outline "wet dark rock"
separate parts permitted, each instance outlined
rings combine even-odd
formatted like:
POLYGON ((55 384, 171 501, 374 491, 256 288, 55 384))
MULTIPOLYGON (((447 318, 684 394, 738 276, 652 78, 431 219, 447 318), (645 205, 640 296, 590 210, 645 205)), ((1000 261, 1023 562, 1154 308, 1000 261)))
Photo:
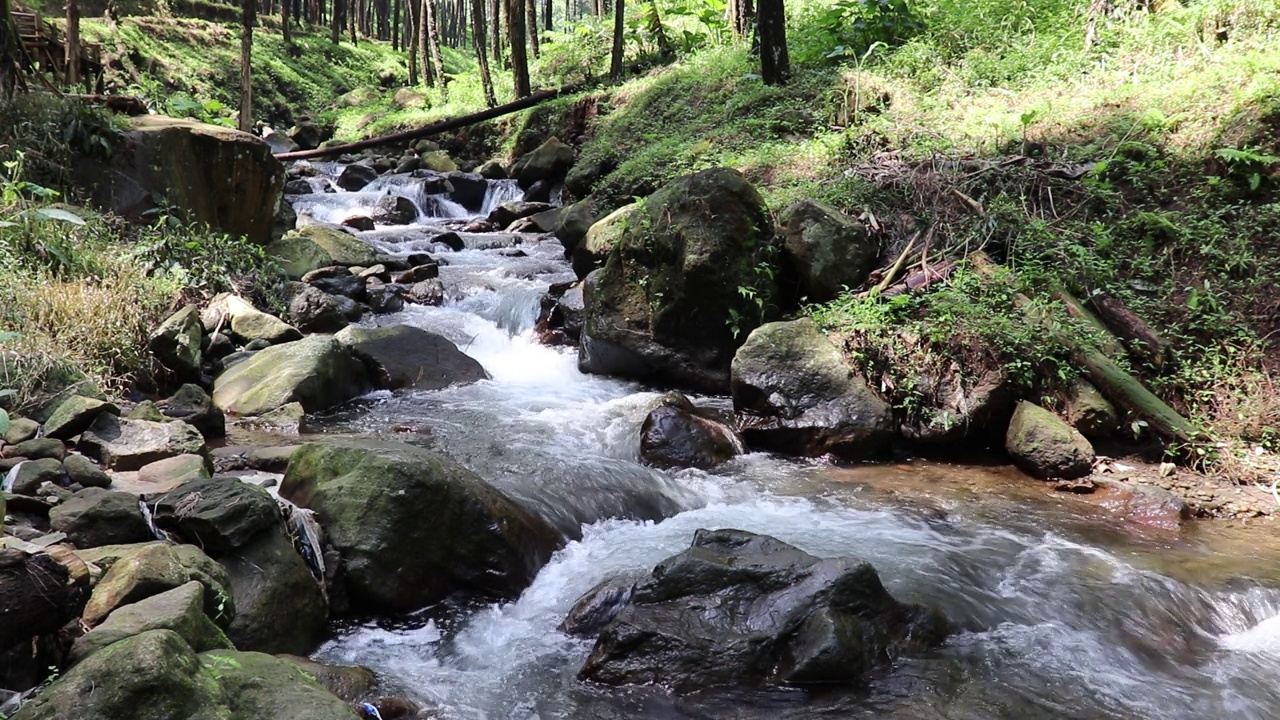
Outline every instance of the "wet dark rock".
POLYGON ((498 180, 507 179, 508 175, 504 166, 499 162, 495 160, 491 160, 484 163, 477 169, 477 173, 488 180, 498 180))
POLYGON ((387 195, 378 201, 372 213, 372 219, 376 222, 385 224, 406 225, 416 220, 418 213, 417 208, 412 201, 407 198, 396 195, 387 195))
POLYGON ((657 407, 646 416, 641 429, 641 459, 648 464, 663 468, 692 468, 709 469, 721 464, 744 452, 746 446, 735 430, 711 413, 697 408, 681 393, 668 393, 657 407))
POLYGON ((266 529, 279 524, 280 511, 276 501, 264 490, 229 475, 187 482, 153 499, 150 504, 156 526, 175 533, 186 542, 199 546, 214 559, 250 542, 254 537, 266 529))
POLYGON ((562 244, 566 257, 570 257, 575 249, 582 243, 592 225, 602 217, 596 211, 594 200, 589 198, 564 208, 559 215, 551 231, 562 244))
POLYGON ((870 672, 900 656, 925 651, 944 641, 949 628, 945 618, 933 610, 898 602, 885 589, 872 565, 853 558, 819 559, 774 538, 737 530, 698 530, 690 549, 666 560, 636 586, 630 600, 604 628, 578 677, 605 684, 658 684, 683 693, 721 686, 860 684, 870 672))
POLYGON ((387 284, 376 286, 369 286, 366 293, 369 307, 375 313, 384 314, 398 312, 404 308, 406 295, 409 290, 404 285, 394 284, 387 284))
POLYGON ((101 413, 119 414, 119 408, 112 403, 80 396, 71 396, 57 407, 44 426, 44 433, 46 437, 59 440, 69 440, 89 428, 101 413))
POLYGON ((559 626, 560 631, 570 635, 585 636, 593 636, 599 634, 622 610, 630 602, 637 582, 643 579, 643 575, 622 575, 609 578, 599 583, 577 600, 559 626))
POLYGON ((811 457, 832 454, 842 458, 859 459, 874 455, 886 446, 892 435, 891 407, 873 392, 810 318, 803 318, 796 321, 769 323, 753 331, 733 359, 731 391, 742 434, 750 446, 811 457))
POLYGON ((362 441, 335 440, 304 445, 293 457, 280 491, 281 496, 312 510, 342 557, 344 584, 356 609, 403 611, 417 609, 461 590, 499 597, 515 597, 529 583, 560 541, 557 534, 543 521, 461 466, 424 449, 393 443, 362 441))
POLYGON ((187 305, 170 316, 152 333, 148 341, 148 348, 159 362, 182 379, 192 379, 199 376, 201 361, 201 327, 198 309, 193 305, 187 305))
POLYGON ((535 332, 540 342, 550 345, 575 345, 579 342, 584 308, 583 291, 581 285, 577 283, 557 288, 553 286, 552 291, 542 300, 540 314, 535 326, 535 332))
POLYGON ((453 192, 454 187, 444 175, 436 171, 429 169, 422 168, 416 170, 411 173, 412 177, 422 180, 420 186, 421 192, 428 195, 447 194, 453 192))
POLYGON ((348 191, 359 191, 376 179, 378 174, 373 168, 358 164, 352 164, 342 168, 335 183, 341 188, 348 191))
POLYGON ((465 249, 465 243, 457 233, 453 232, 445 232, 431 238, 431 242, 449 247, 452 251, 459 251, 465 249))
POLYGON ((295 289, 289 301, 287 317, 290 323, 304 333, 336 333, 350 323, 335 297, 313 286, 303 285, 295 289))
POLYGON ((443 304, 445 297, 445 289, 442 282, 438 280, 427 280, 415 283, 411 286, 405 297, 407 301, 422 305, 439 306, 443 304))
POLYGON ((451 200, 471 210, 477 210, 481 208, 488 192, 489 181, 479 173, 466 173, 458 171, 447 173, 446 176, 453 189, 449 194, 451 200))
POLYGON ((78 484, 86 488, 108 488, 113 480, 96 463, 79 454, 70 453, 63 459, 63 469, 67 476, 68 481, 72 484, 78 484))
POLYGON ((327 277, 321 277, 310 280, 303 280, 308 284, 330 295, 341 295, 356 301, 364 301, 366 297, 366 285, 360 278, 344 271, 344 275, 327 277))
POLYGON ((284 188, 285 195, 297 195, 314 194, 314 189, 310 182, 304 179, 294 179, 286 182, 284 188))
POLYGON ((371 231, 377 229, 373 218, 362 215, 354 215, 346 218, 341 221, 342 226, 358 231, 371 231))
POLYGON ((378 386, 392 389, 408 388, 430 390, 461 384, 467 384, 486 379, 488 375, 479 363, 462 352, 447 338, 415 327, 403 325, 393 325, 379 328, 364 328, 350 327, 337 334, 334 338, 347 347, 366 364, 372 377, 378 378, 378 386))
POLYGON ((543 180, 555 182, 563 180, 576 159, 576 152, 553 136, 537 148, 519 158, 511 167, 511 176, 516 179, 522 189, 528 189, 536 183, 543 180))
POLYGON ((35 438, 12 445, 5 445, 0 453, 3 457, 10 458, 19 457, 31 460, 49 459, 60 460, 65 457, 66 449, 62 441, 50 438, 35 438))
POLYGON ((53 530, 66 534, 69 542, 80 549, 105 545, 144 542, 153 538, 141 511, 137 496, 127 493, 110 491, 95 487, 82 490, 50 509, 50 523, 53 530))
POLYGON ((516 221, 554 208, 546 202, 511 202, 502 205, 492 211, 487 219, 500 228, 506 228, 516 221))
POLYGON ((169 398, 159 403, 158 407, 164 417, 173 420, 179 420, 197 429, 205 439, 222 438, 225 434, 225 415, 214 403, 212 398, 202 387, 192 384, 184 384, 169 398))
POLYGON ((315 123, 307 121, 303 121, 291 128, 288 133, 289 138, 303 150, 309 150, 317 148, 330 134, 315 123))
POLYGON ((547 180, 540 180, 531 185, 525 192, 522 198, 523 202, 538 203, 550 203, 552 186, 547 180))
POLYGON ((433 262, 428 264, 418 265, 402 272, 393 275, 392 279, 395 283, 402 284, 411 285, 418 282, 437 278, 439 275, 439 265, 433 262))
POLYGON ((42 485, 46 483, 61 484, 65 481, 61 462, 56 459, 27 460, 18 465, 11 488, 13 493, 18 495, 35 496, 42 485))

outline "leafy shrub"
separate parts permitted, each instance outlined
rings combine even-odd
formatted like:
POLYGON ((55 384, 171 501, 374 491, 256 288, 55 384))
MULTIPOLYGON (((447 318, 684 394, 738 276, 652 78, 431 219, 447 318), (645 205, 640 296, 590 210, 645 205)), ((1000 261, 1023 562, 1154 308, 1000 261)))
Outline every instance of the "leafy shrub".
POLYGON ((907 0, 838 0, 834 4, 820 11, 800 24, 796 45, 796 57, 802 62, 815 62, 820 60, 853 57, 861 58, 876 46, 893 47, 900 46, 925 29, 924 22, 907 0))

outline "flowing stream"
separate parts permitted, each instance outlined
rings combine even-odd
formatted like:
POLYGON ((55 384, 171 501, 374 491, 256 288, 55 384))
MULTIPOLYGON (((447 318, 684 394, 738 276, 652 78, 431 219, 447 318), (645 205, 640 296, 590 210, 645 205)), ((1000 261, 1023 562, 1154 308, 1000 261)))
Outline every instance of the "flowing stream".
MULTIPOLYGON (((316 655, 321 660, 369 665, 393 691, 435 706, 443 719, 666 718, 1134 719, 1280 718, 1280 546, 1261 531, 1218 523, 1172 530, 1129 525, 1094 505, 1055 496, 1004 468, 950 466, 919 462, 843 468, 758 454, 746 455, 713 472, 660 472, 639 464, 639 424, 660 393, 635 383, 578 373, 572 349, 541 346, 531 337, 540 299, 550 283, 573 279, 555 238, 464 235, 466 250, 438 254, 448 299, 443 307, 414 307, 370 321, 416 325, 449 338, 486 368, 492 380, 433 392, 374 394, 325 419, 325 432, 356 433, 424 444, 452 457, 555 523, 570 539, 517 601, 500 604, 447 603, 404 618, 345 624, 316 655), (871 561, 894 596, 942 609, 960 629, 944 646, 928 656, 904 660, 859 690, 717 692, 676 699, 655 688, 602 688, 574 678, 592 643, 560 634, 555 628, 579 595, 607 576, 644 571, 687 546, 696 528, 730 527, 770 534, 819 556, 855 555, 871 561)), ((445 198, 412 194, 413 179, 398 175, 365 192, 294 197, 299 212, 330 221, 392 189, 413 199, 421 211, 417 226, 438 227, 467 214, 445 198)), ((430 248, 429 232, 414 226, 379 228, 362 236, 381 251, 404 254, 430 248)), ((512 197, 511 188, 495 183, 485 204, 512 197)), ((695 398, 700 403, 727 405, 726 398, 695 398)))

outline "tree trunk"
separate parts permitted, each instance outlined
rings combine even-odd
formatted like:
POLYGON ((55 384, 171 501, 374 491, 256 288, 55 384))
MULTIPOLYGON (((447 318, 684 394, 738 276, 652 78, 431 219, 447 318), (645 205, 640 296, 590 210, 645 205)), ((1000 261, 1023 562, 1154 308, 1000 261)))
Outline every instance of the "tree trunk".
POLYGON ((1163 366, 1170 348, 1170 344, 1143 320, 1127 308, 1123 302, 1116 298, 1105 294, 1092 296, 1090 302, 1106 324, 1126 345, 1133 354, 1146 360, 1158 369, 1163 366))
POLYGON ((785 84, 790 75, 788 50, 786 42, 784 0, 760 0, 757 29, 760 46, 761 66, 761 76, 766 84, 775 85, 785 84))
POLYGON ((419 15, 418 0, 404 0, 405 12, 405 28, 407 33, 409 86, 416 86, 419 82, 417 61, 419 45, 418 24, 420 20, 419 15))
POLYGON ((357 32, 357 24, 359 13, 359 8, 357 0, 348 0, 346 9, 347 17, 347 23, 350 41, 354 45, 358 45, 357 32))
POLYGON ((540 55, 540 50, 539 45, 538 0, 522 0, 526 10, 526 25, 529 44, 533 58, 537 59, 540 55))
POLYGON ((75 86, 80 81, 80 69, 79 14, 77 0, 66 0, 65 8, 66 18, 66 46, 65 50, 66 80, 68 86, 75 86))
POLYGON ((505 0, 508 19, 511 64, 513 73, 515 97, 520 98, 528 96, 531 92, 531 88, 526 50, 526 31, 525 24, 526 10, 525 5, 528 0, 505 0))
POLYGON ((544 0, 543 13, 543 29, 548 32, 553 31, 553 0, 544 0))
POLYGON ((444 74, 444 67, 440 45, 439 27, 438 26, 436 0, 423 0, 424 20, 424 25, 427 31, 427 48, 429 48, 434 74, 439 83, 442 99, 447 99, 447 80, 444 74))
POLYGON ((291 7, 293 0, 283 0, 281 3, 281 30, 284 43, 289 44, 292 42, 292 38, 290 24, 291 7))
POLYGON ((431 0, 419 0, 417 12, 418 46, 421 66, 420 73, 423 83, 428 87, 435 87, 435 76, 432 70, 429 38, 428 17, 428 4, 431 0))
POLYGON ((477 57, 477 62, 487 106, 491 108, 496 105, 496 100, 486 52, 485 22, 484 13, 484 0, 471 0, 473 49, 477 57))
POLYGON ((401 0, 394 0, 391 11, 391 38, 393 51, 397 51, 400 49, 401 33, 400 23, 401 11, 401 0))
POLYGON ((616 81, 621 77, 623 61, 623 39, 625 20, 625 0, 615 0, 615 10, 610 69, 610 78, 616 81))
POLYGON ((255 0, 242 0, 242 27, 241 50, 240 103, 238 125, 238 129, 245 132, 252 132, 253 126, 251 72, 252 29, 256 21, 257 4, 255 0))
POLYGON ((332 43, 336 45, 340 42, 342 27, 342 13, 341 9, 345 0, 331 0, 330 11, 330 38, 332 43))
POLYGON ((503 67, 502 42, 503 35, 501 21, 503 2, 499 0, 489 0, 489 29, 490 57, 495 64, 503 67))

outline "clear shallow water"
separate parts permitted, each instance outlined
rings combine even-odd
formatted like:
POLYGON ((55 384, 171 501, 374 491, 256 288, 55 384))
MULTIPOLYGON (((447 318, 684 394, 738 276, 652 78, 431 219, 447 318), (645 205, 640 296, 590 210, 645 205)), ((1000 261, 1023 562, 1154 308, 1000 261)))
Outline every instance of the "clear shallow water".
MULTIPOLYGON (((516 259, 480 242, 442 256, 441 276, 451 299, 443 308, 413 307, 375 322, 412 324, 443 334, 483 364, 492 380, 430 393, 376 394, 325 420, 329 431, 380 435, 428 445, 458 460, 557 524, 570 540, 517 601, 494 605, 445 605, 402 619, 345 626, 317 654, 322 659, 371 666, 389 689, 437 705, 442 718, 513 718, 975 718, 1280 718, 1280 550, 1257 533, 1233 534, 1221 527, 1158 531, 1129 527, 1094 506, 1047 496, 1039 485, 999 468, 960 468, 920 463, 842 469, 753 453, 712 472, 658 472, 638 464, 640 422, 660 394, 636 384, 577 373, 575 353, 539 345, 530 338, 539 299, 548 284, 571 278, 557 245, 526 238, 516 259), (876 565, 886 586, 900 599, 935 605, 953 619, 960 632, 931 656, 906 660, 859 691, 720 692, 675 699, 654 688, 602 688, 578 683, 574 676, 591 645, 555 630, 574 600, 596 583, 618 573, 642 572, 687 546, 695 529, 734 527, 773 535, 819 556, 861 556, 876 565)), ((365 238, 386 252, 398 249, 377 230, 365 238)))

